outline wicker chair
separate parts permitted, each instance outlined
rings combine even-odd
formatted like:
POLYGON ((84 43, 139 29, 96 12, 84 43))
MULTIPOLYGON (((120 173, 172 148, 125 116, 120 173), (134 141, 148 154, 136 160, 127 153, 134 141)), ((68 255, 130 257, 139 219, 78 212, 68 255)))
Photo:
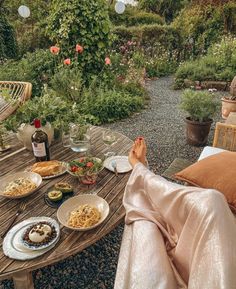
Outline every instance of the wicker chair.
POLYGON ((28 82, 7 81, 0 81, 0 121, 2 121, 5 119, 15 111, 19 106, 20 105, 30 98, 32 93, 32 84, 28 82), (1 98, 1 89, 7 89, 9 92, 11 97, 11 101, 5 101, 5 100, 1 98))
POLYGON ((217 122, 216 125, 214 137, 213 142, 213 147, 223 148, 224 149, 231 151, 236 151, 236 125, 229 124, 217 122))

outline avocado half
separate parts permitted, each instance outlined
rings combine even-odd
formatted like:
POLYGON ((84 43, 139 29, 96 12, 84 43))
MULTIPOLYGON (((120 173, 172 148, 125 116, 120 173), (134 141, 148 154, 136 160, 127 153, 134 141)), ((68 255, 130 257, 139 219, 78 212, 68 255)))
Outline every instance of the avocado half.
POLYGON ((60 182, 56 184, 54 185, 56 186, 54 186, 56 190, 58 190, 65 194, 68 193, 69 193, 73 192, 73 188, 69 183, 65 182, 60 182))

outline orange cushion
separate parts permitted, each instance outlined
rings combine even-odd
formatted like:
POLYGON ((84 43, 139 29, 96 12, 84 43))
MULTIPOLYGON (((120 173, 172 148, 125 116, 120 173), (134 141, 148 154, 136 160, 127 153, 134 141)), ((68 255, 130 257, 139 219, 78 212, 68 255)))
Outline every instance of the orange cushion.
POLYGON ((230 206, 236 210, 236 152, 223 152, 207 157, 202 160, 197 162, 181 171, 175 174, 176 179, 184 181, 194 186, 205 188, 210 188, 218 190, 224 194, 230 206))

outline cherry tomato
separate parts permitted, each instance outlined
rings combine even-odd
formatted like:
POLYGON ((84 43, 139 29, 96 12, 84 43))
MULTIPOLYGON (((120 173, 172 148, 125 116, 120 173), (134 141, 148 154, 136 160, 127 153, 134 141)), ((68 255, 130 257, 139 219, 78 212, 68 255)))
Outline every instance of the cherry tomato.
POLYGON ((92 162, 88 162, 86 165, 86 166, 91 168, 91 166, 92 168, 94 164, 92 162))
POLYGON ((71 169, 72 172, 76 172, 78 169, 78 167, 76 166, 72 166, 71 169))

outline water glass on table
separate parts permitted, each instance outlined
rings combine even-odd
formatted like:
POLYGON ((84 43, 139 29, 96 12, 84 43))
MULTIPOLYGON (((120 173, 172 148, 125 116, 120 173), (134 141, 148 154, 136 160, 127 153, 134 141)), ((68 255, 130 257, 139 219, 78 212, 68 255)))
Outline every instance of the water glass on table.
POLYGON ((108 129, 103 130, 102 139, 107 148, 108 151, 105 153, 104 154, 105 157, 110 157, 115 155, 115 152, 111 150, 112 145, 114 145, 117 141, 117 137, 116 133, 108 129))

